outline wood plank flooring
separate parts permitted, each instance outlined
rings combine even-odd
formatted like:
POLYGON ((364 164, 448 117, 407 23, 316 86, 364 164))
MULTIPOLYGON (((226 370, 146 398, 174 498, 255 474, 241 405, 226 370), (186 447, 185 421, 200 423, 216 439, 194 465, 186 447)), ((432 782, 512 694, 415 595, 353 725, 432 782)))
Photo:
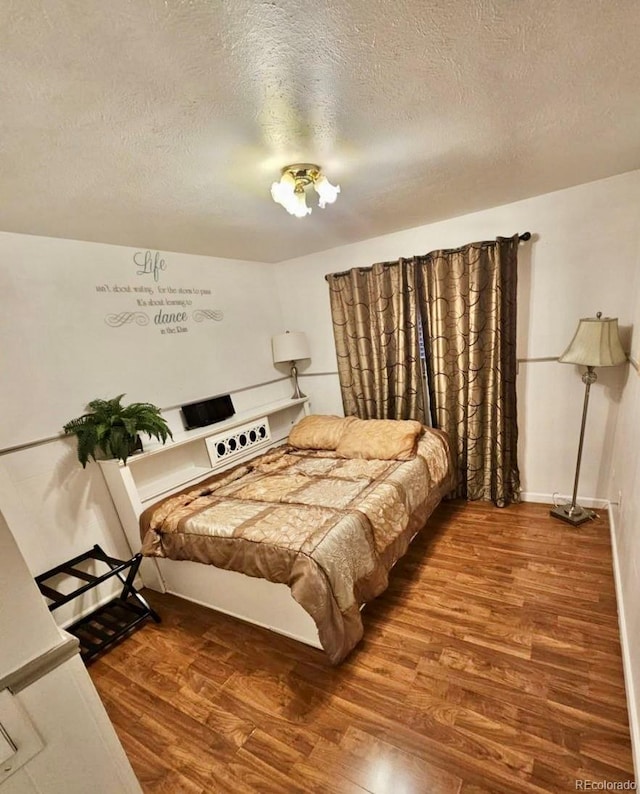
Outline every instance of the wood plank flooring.
POLYGON ((580 787, 575 781, 632 781, 633 773, 608 529, 605 515, 576 529, 550 518, 545 506, 524 504, 501 510, 485 503, 442 505, 393 571, 389 590, 364 610, 365 637, 354 653, 337 669, 327 665, 322 652, 170 596, 145 591, 164 620, 159 626, 149 623, 88 668, 145 792, 304 794, 462 794, 568 792, 580 787))

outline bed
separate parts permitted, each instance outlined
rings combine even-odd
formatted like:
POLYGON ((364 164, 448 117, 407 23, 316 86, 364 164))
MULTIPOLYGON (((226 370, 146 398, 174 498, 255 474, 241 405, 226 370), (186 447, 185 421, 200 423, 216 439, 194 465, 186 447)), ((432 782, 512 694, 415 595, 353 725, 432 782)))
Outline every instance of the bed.
POLYGON ((342 661, 362 638, 363 630, 360 607, 387 589, 388 573, 452 485, 449 445, 444 433, 411 422, 308 416, 293 429, 287 443, 160 500, 145 510, 140 519, 143 555, 159 559, 202 563, 288 587, 293 598, 312 619, 320 645, 334 665, 342 661), (393 431, 401 443, 387 443, 386 431, 393 431))

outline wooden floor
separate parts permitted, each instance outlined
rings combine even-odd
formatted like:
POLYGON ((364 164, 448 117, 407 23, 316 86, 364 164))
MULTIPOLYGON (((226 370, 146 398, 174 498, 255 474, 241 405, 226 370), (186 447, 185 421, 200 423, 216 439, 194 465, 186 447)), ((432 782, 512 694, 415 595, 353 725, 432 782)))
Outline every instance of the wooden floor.
POLYGON ((491 792, 568 792, 587 788, 575 781, 632 781, 633 774, 608 531, 605 517, 576 529, 548 517, 548 508, 529 504, 498 510, 489 504, 443 504, 394 570, 388 591, 364 610, 365 638, 343 665, 332 669, 321 652, 173 597, 146 592, 164 619, 158 627, 151 622, 89 667, 90 671, 145 792, 226 792, 361 794, 484 794, 491 792))

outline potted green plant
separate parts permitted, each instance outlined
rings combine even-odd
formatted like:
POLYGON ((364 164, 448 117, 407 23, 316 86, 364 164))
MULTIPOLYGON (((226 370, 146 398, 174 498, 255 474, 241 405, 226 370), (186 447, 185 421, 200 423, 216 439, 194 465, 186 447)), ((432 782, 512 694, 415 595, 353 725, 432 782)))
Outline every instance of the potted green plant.
POLYGON ((64 432, 69 435, 75 435, 78 440, 78 457, 84 469, 90 457, 95 461, 97 453, 102 459, 119 458, 126 464, 127 458, 137 450, 142 449, 139 433, 144 433, 164 443, 173 436, 166 422, 161 416, 160 409, 150 403, 132 403, 126 407, 121 404, 124 393, 117 397, 107 400, 95 399, 88 404, 88 412, 64 425, 64 432))

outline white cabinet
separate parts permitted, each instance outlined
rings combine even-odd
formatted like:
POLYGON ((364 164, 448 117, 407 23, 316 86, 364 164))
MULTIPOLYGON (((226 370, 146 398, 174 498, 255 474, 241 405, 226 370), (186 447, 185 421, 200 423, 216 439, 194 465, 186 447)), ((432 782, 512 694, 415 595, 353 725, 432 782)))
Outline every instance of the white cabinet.
MULTIPOLYGON (((162 497, 254 456, 260 452, 285 440, 294 424, 309 412, 309 401, 307 397, 298 399, 288 399, 260 406, 213 425, 176 434, 166 445, 154 441, 145 445, 145 450, 129 458, 126 465, 116 460, 99 461, 102 471, 133 553, 140 550, 139 518, 144 509, 162 497)), ((165 590, 155 562, 143 559, 141 571, 144 584, 158 590, 165 590)))

